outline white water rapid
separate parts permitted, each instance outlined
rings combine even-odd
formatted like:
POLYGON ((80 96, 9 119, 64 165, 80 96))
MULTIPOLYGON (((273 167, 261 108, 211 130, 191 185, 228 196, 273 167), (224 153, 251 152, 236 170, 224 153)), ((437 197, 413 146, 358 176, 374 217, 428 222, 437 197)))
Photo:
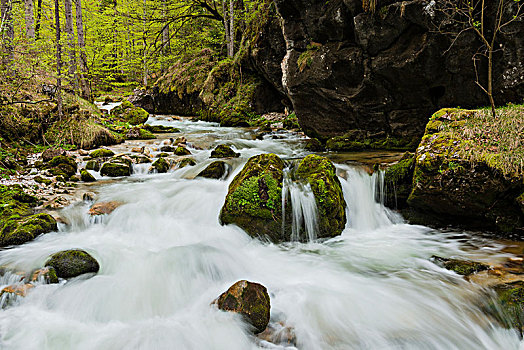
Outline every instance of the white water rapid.
MULTIPOLYGON (((48 285, 41 284, 0 312, 0 348, 9 350, 28 349, 48 350, 185 349, 294 349, 292 345, 270 343, 255 338, 238 316, 218 310, 209 304, 236 281, 244 279, 266 285, 271 297, 271 324, 292 327, 296 335, 296 348, 313 350, 344 349, 521 349, 522 345, 516 331, 503 328, 484 314, 481 303, 485 289, 431 263, 429 258, 434 255, 491 260, 506 256, 501 243, 459 232, 444 232, 406 224, 399 215, 384 208, 377 193, 377 174, 372 177, 355 167, 337 165, 346 201, 349 221, 341 236, 327 241, 314 241, 316 225, 310 216, 316 211, 306 188, 288 186, 296 211, 297 228, 301 219, 312 242, 306 243, 267 244, 252 238, 236 226, 220 226, 218 218, 230 182, 250 156, 273 151, 288 160, 307 155, 294 135, 256 140, 244 129, 219 128, 214 124, 200 122, 153 120, 149 122, 177 127, 187 138, 198 165, 162 174, 148 174, 141 168, 129 178, 97 184, 98 201, 116 200, 125 203, 110 215, 96 221, 88 218, 89 203, 83 203, 64 209, 60 215, 71 224, 53 233, 43 235, 32 242, 0 252, 0 266, 7 266, 13 271, 28 271, 43 266, 49 255, 61 250, 76 248, 85 249, 100 262, 99 274, 48 285), (211 162, 208 148, 225 141, 241 153, 226 181, 190 178, 211 162)), ((17 281, 17 275, 6 273, 0 282, 2 288, 17 281)))

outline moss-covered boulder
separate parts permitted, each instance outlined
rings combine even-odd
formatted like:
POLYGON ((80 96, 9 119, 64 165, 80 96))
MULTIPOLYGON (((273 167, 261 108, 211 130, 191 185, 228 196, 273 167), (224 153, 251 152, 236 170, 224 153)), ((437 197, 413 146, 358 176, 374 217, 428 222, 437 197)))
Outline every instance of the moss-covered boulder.
POLYGON ((80 173, 81 179, 81 181, 86 182, 95 182, 96 180, 94 176, 85 169, 81 169, 80 173))
POLYGON ((501 111, 498 118, 494 119, 490 116, 488 111, 480 110, 473 111, 454 109, 443 109, 434 114, 427 125, 425 134, 415 154, 415 165, 413 177, 413 187, 408 199, 408 205, 425 219, 422 223, 452 224, 474 229, 493 230, 503 234, 514 233, 524 233, 524 214, 519 205, 517 199, 524 191, 524 177, 521 166, 523 159, 522 147, 515 140, 523 138, 514 127, 515 121, 522 118, 522 112, 517 111, 514 116, 504 114, 506 110, 501 111))
POLYGON ((89 153, 89 156, 92 158, 106 158, 114 156, 116 154, 111 150, 101 148, 103 149, 98 149, 93 151, 89 153))
POLYGON ((227 171, 227 165, 225 162, 221 161, 216 161, 212 163, 201 172, 197 175, 197 177, 201 177, 213 179, 219 179, 223 178, 227 171))
POLYGON ((234 179, 230 185, 224 204, 221 211, 220 218, 222 224, 236 224, 253 237, 266 236, 277 242, 283 240, 282 231, 282 187, 284 163, 276 154, 263 154, 250 158, 242 170, 234 179))
POLYGON ((23 219, 12 219, 6 222, 0 234, 0 246, 3 247, 14 245, 19 245, 31 241, 42 234, 57 230, 57 224, 55 219, 48 214, 41 213, 43 214, 32 215, 23 219))
POLYGON ((151 125, 147 124, 143 127, 145 127, 145 129, 153 133, 176 133, 180 132, 180 130, 176 128, 167 126, 159 125, 151 125))
POLYGON ((255 334, 263 332, 266 328, 270 319, 270 299, 266 288, 260 284, 243 280, 236 283, 225 292, 219 296, 215 303, 220 310, 237 313, 241 315, 249 324, 253 326, 253 330, 255 334))
POLYGON ((130 176, 132 171, 131 165, 121 162, 111 161, 113 162, 110 162, 104 163, 99 173, 103 176, 115 177, 130 176))
POLYGON ((177 146, 175 150, 174 151, 175 155, 182 156, 191 155, 191 152, 186 148, 182 146, 177 146))
POLYGON ((19 185, 13 186, 0 186, 0 247, 22 244, 32 240, 39 235, 57 230, 56 222, 53 217, 47 214, 40 214, 34 215, 33 208, 39 203, 36 198, 25 193, 19 185))
POLYGON ((169 164, 164 158, 160 157, 154 162, 153 163, 151 167, 150 172, 165 173, 169 170, 169 164))
POLYGON ((476 273, 490 269, 489 265, 482 263, 468 260, 454 259, 443 258, 438 256, 433 256, 432 259, 436 264, 446 269, 453 271, 458 274, 463 276, 467 276, 476 273))
POLYGON ((137 127, 136 127, 129 129, 125 135, 127 139, 134 140, 145 140, 156 139, 155 135, 149 131, 145 129, 137 127))
POLYGON ((388 207, 401 209, 406 207, 408 198, 412 190, 412 184, 415 165, 415 158, 413 153, 406 152, 406 154, 396 163, 388 167, 385 171, 384 177, 386 194, 385 203, 388 207))
POLYGON ((111 115, 116 117, 132 125, 138 125, 143 124, 147 121, 149 117, 149 113, 140 107, 136 107, 130 102, 126 100, 121 103, 123 104, 118 106, 111 110, 111 115))
POLYGON ((166 145, 168 146, 164 146, 160 147, 160 151, 163 152, 168 152, 172 153, 174 152, 176 148, 172 146, 166 145))
POLYGON ((240 157, 240 153, 235 152, 232 148, 226 145, 218 145, 211 153, 211 158, 235 158, 240 157))
POLYGON ((89 170, 98 171, 100 170, 100 163, 94 160, 91 160, 87 162, 85 166, 85 169, 89 170))
POLYGON ((346 223, 346 204, 344 199, 341 185, 336 173, 335 167, 329 159, 316 155, 309 155, 301 161, 296 172, 297 177, 309 183, 314 194, 318 210, 318 215, 319 231, 316 237, 323 238, 327 238, 339 235, 345 227, 346 223))
POLYGON ((53 157, 49 162, 48 166, 50 167, 54 167, 58 166, 62 164, 66 164, 74 168, 74 169, 76 173, 77 168, 77 164, 74 158, 63 155, 58 155, 60 156, 53 157))
POLYGON ((66 250, 53 254, 45 264, 46 267, 54 267, 56 274, 59 278, 73 278, 88 273, 98 273, 100 266, 96 259, 86 252, 82 250, 66 250))

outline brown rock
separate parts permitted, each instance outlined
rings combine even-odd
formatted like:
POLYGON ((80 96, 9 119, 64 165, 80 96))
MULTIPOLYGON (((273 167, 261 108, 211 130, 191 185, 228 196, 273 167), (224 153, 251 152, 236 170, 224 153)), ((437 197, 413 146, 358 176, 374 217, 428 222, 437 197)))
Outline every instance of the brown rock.
POLYGON ((116 201, 112 201, 108 202, 103 202, 94 204, 89 211, 89 214, 93 216, 99 215, 110 214, 117 208, 123 204, 123 203, 116 201))
POLYGON ((258 334, 264 331, 269 323, 270 315, 270 299, 266 288, 260 284, 251 282, 244 280, 237 282, 224 293, 214 302, 220 310, 238 313, 243 316, 245 320, 251 324, 254 328, 254 333, 258 334))

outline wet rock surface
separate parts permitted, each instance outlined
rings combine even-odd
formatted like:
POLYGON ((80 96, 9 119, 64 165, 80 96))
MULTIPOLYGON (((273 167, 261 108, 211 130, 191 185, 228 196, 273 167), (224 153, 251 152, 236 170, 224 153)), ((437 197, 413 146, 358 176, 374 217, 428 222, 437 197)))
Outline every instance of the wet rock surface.
POLYGON ((260 284, 243 280, 235 283, 214 302, 220 310, 237 313, 243 316, 243 318, 253 326, 254 333, 260 333, 264 331, 269 323, 270 315, 270 299, 266 288, 260 284))
POLYGON ((58 277, 67 279, 79 276, 88 273, 97 273, 100 267, 96 259, 83 250, 66 250, 53 254, 44 266, 54 268, 58 277))

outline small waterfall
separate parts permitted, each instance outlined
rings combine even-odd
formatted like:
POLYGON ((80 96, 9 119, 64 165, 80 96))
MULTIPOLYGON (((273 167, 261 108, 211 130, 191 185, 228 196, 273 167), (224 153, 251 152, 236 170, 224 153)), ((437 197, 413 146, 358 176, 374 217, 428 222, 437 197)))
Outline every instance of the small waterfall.
MULTIPOLYGON (((317 238, 318 226, 318 211, 314 195, 309 184, 304 184, 293 180, 291 174, 291 169, 287 168, 284 172, 283 188, 282 193, 282 212, 286 213, 286 202, 289 196, 291 203, 292 218, 291 227, 291 241, 301 241, 301 232, 305 231, 309 242, 313 241, 317 238)), ((286 224, 285 219, 286 215, 283 215, 283 233, 285 233, 286 224)))
POLYGON ((380 227, 403 223, 402 217, 384 206, 385 195, 384 176, 384 171, 376 172, 371 175, 360 169, 339 164, 338 168, 347 174, 345 178, 340 178, 346 202, 348 207, 347 210, 348 223, 350 228, 360 230, 373 230, 380 227))
POLYGON ((132 167, 132 171, 133 175, 145 175, 149 173, 149 170, 152 164, 153 163, 144 163, 140 164, 133 164, 132 167))

